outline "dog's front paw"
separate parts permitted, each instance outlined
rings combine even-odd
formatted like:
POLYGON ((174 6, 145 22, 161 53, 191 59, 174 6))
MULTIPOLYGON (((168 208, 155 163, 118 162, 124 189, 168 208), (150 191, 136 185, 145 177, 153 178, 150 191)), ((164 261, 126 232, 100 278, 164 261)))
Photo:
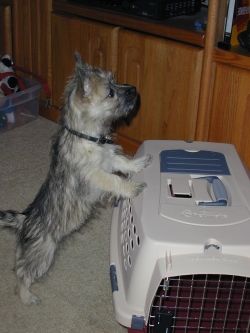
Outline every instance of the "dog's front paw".
POLYGON ((133 182, 131 183, 132 185, 131 198, 138 196, 147 186, 148 185, 144 182, 133 182))
POLYGON ((144 169, 152 162, 153 158, 153 156, 149 154, 148 154, 146 155, 145 155, 135 160, 136 164, 137 164, 136 169, 136 173, 137 173, 144 169))
POLYGON ((143 161, 144 163, 143 164, 145 169, 150 163, 151 165, 152 159, 153 161, 153 156, 149 154, 143 156, 143 161))

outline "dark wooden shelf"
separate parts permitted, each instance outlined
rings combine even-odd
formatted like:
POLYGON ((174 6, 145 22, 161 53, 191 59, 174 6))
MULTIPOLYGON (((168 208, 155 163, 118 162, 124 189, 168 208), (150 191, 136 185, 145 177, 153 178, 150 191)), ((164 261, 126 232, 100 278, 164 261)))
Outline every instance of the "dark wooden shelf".
POLYGON ((227 51, 217 48, 214 49, 213 61, 220 63, 223 63, 243 68, 250 70, 250 53, 243 49, 239 46, 233 46, 230 51, 227 51))
POLYGON ((72 3, 65 0, 54 0, 52 3, 52 7, 54 11, 61 12, 94 20, 110 24, 127 28, 156 36, 163 37, 202 47, 204 47, 205 37, 205 31, 200 31, 196 30, 194 24, 196 20, 205 18, 207 14, 207 8, 202 8, 201 12, 191 16, 182 16, 176 17, 163 21, 155 21, 130 15, 122 14, 111 11, 96 8, 72 3))

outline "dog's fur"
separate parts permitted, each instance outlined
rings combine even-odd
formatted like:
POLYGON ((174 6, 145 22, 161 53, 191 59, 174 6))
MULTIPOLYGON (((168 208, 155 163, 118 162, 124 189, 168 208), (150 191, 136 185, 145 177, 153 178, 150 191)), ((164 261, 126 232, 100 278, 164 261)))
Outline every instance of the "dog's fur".
POLYGON ((107 137, 113 120, 123 117, 134 108, 137 98, 136 87, 117 84, 111 74, 85 64, 77 52, 76 59, 75 73, 69 80, 63 95, 63 103, 60 115, 60 126, 52 139, 50 168, 46 179, 34 200, 23 213, 12 211, 6 211, 0 212, 0 226, 15 228, 17 235, 17 247, 15 264, 17 280, 16 291, 24 304, 30 305, 39 303, 41 299, 36 295, 31 293, 29 289, 32 283, 44 275, 50 267, 59 243, 62 239, 85 223, 93 214, 105 196, 131 198, 136 196, 146 187, 146 183, 130 181, 123 176, 139 172, 151 162, 152 156, 146 155, 137 159, 130 159, 124 156, 119 146, 109 143, 101 144, 76 136, 67 130, 71 129, 96 138, 107 137))

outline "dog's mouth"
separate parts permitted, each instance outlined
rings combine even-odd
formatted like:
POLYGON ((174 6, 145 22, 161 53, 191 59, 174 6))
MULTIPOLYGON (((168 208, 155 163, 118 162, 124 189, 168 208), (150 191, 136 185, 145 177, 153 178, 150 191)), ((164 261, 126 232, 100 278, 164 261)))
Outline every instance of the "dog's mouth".
POLYGON ((120 101, 120 105, 117 109, 115 113, 116 113, 115 117, 127 117, 130 112, 135 108, 138 100, 138 94, 136 90, 136 87, 128 85, 122 85, 124 86, 120 86, 118 91, 117 93, 119 97, 120 101))

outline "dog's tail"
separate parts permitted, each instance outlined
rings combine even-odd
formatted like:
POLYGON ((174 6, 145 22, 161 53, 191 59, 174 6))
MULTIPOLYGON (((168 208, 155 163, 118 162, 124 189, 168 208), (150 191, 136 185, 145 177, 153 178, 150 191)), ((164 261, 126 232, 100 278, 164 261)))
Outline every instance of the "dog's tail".
POLYGON ((0 211, 0 227, 11 227, 9 228, 19 229, 22 225, 25 218, 25 215, 22 214, 18 212, 10 210, 6 211, 0 211))

